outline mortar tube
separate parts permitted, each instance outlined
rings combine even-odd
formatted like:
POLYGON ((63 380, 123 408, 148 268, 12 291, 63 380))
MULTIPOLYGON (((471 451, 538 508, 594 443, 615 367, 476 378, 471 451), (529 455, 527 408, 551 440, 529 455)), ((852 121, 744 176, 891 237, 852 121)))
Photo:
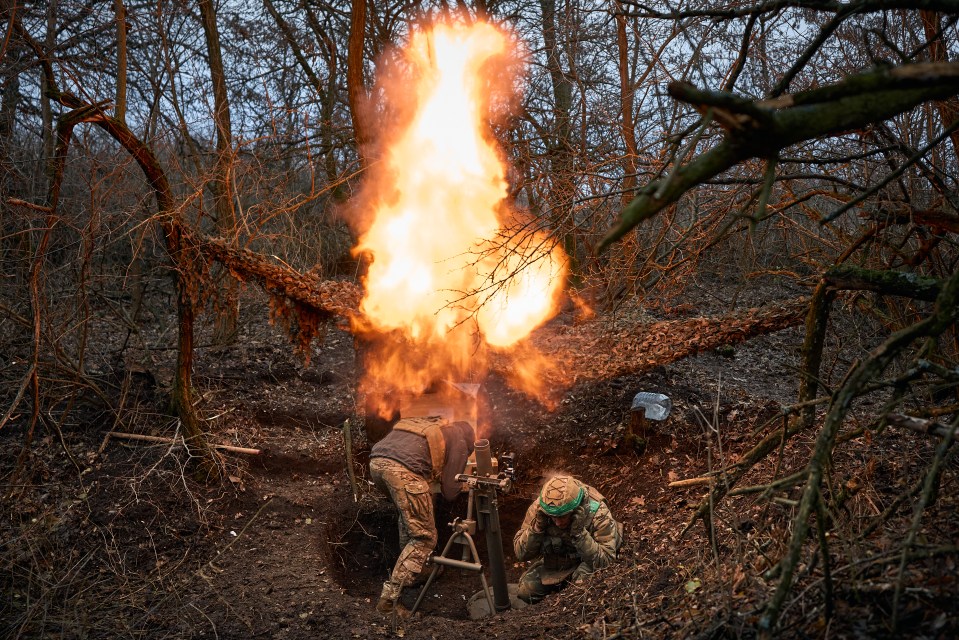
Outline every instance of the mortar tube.
MULTIPOLYGON (((476 507, 481 526, 486 531, 487 549, 494 599, 494 606, 496 613, 510 609, 510 601, 506 577, 504 556, 498 509, 497 492, 494 487, 475 490, 478 499, 476 507)), ((492 463, 489 441, 485 438, 474 442, 477 475, 489 478, 493 476, 492 463)))
POLYGON ((492 476, 492 458, 490 448, 490 444, 488 439, 481 439, 474 442, 474 449, 476 464, 476 475, 482 477, 488 477, 492 476))
POLYGON ((509 610, 511 606, 505 569, 505 564, 499 516, 498 517, 497 491, 493 488, 488 488, 484 501, 487 508, 486 538, 492 585, 494 594, 494 607, 497 612, 509 610))

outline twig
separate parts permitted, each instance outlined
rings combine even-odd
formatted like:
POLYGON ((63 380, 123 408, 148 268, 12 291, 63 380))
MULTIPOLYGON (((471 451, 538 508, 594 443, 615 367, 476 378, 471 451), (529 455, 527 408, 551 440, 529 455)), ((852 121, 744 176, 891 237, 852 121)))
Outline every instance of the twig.
POLYGON ((783 488, 787 486, 793 485, 806 479, 806 470, 804 469, 798 472, 763 485, 757 485, 739 488, 729 491, 727 495, 732 496, 743 495, 753 493, 761 493, 783 488))
POLYGON ((6 413, 0 421, 0 430, 7 423, 21 400, 25 391, 31 380, 36 367, 35 363, 30 368, 25 376, 17 393, 14 399, 6 413))
POLYGON ((886 415, 886 422, 891 425, 905 428, 922 434, 935 435, 943 437, 952 437, 953 429, 938 422, 900 414, 890 413, 886 415))
POLYGON ((905 571, 909 552, 915 542, 920 526, 923 512, 931 501, 938 485, 943 462, 952 444, 959 425, 959 417, 952 424, 947 434, 937 447, 934 458, 930 465, 926 474, 920 499, 915 508, 912 522, 906 539, 903 544, 903 549, 896 581, 892 607, 892 629, 895 634, 899 621, 899 604, 903 589, 905 578, 905 571))
POLYGON ((714 476, 704 476, 669 482, 668 487, 673 488, 680 487, 693 486, 705 484, 711 484, 715 481, 717 476, 713 475, 714 476))
POLYGON ((836 209, 827 215, 820 221, 821 225, 828 224, 853 207, 864 201, 869 197, 879 191, 889 183, 897 178, 929 152, 933 148, 950 136, 952 132, 959 128, 959 119, 957 119, 926 145, 920 149, 887 176, 856 197, 836 209))
POLYGON ((713 109, 710 107, 703 116, 702 121, 692 140, 682 149, 676 155, 673 170, 669 173, 656 190, 653 197, 657 199, 661 199, 674 180, 677 174, 683 167, 682 162, 686 155, 695 149, 713 120, 713 109))
POLYGON ((817 504, 817 530, 823 566, 824 587, 825 615, 826 620, 831 620, 833 614, 834 608, 833 596, 834 592, 829 553, 827 543, 827 518, 826 507, 821 494, 817 504))
POLYGON ((6 201, 7 205, 16 206, 44 213, 51 213, 52 207, 32 203, 16 198, 8 198, 6 201))
MULTIPOLYGON (((106 435, 98 451, 98 455, 103 451, 111 438, 151 442, 167 444, 172 444, 176 440, 172 438, 110 431, 106 435)), ((210 445, 215 449, 250 455, 258 455, 262 453, 262 449, 257 449, 218 444, 210 445)))
POLYGON ((64 437, 62 430, 57 422, 52 416, 46 417, 40 413, 40 420, 49 431, 54 431, 57 435, 64 452, 77 471, 78 476, 82 476, 83 471, 80 465, 69 448, 64 437))
POLYGON ((766 217, 766 211, 771 193, 774 185, 778 160, 778 156, 774 156, 767 159, 763 181, 755 214, 751 218, 751 224, 756 224, 762 222, 766 217))
POLYGON ((344 442, 344 447, 346 460, 347 472, 353 494, 354 502, 358 502, 359 498, 359 492, 353 467, 352 444, 352 439, 349 419, 347 419, 342 427, 342 431, 344 442))
MULTIPOLYGON (((219 573, 221 570, 214 563, 238 541, 243 537, 245 532, 250 526, 273 501, 273 497, 264 502, 238 532, 236 536, 227 544, 223 548, 218 550, 215 556, 210 560, 198 568, 193 574, 188 577, 183 586, 184 587, 192 581, 194 577, 198 576, 210 583, 210 578, 203 572, 207 567, 219 573)), ((179 592, 173 590, 157 600, 153 607, 146 611, 141 619, 145 620, 163 607, 168 602, 170 598, 176 596, 179 592)))

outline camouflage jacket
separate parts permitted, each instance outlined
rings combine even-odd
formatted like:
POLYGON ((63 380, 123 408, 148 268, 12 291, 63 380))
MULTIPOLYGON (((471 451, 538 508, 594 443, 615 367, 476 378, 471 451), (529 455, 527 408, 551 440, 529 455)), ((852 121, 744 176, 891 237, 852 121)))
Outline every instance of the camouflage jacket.
POLYGON ((569 528, 561 529, 555 526, 551 519, 546 518, 547 525, 543 532, 534 532, 537 517, 541 514, 537 499, 528 508, 523 524, 514 536, 514 552, 519 561, 542 560, 549 566, 566 562, 575 563, 576 568, 572 576, 575 580, 607 566, 615 559, 622 542, 622 526, 612 516, 602 495, 596 489, 584 484, 588 492, 587 497, 572 513, 571 523, 585 523, 580 531, 573 531, 569 528))

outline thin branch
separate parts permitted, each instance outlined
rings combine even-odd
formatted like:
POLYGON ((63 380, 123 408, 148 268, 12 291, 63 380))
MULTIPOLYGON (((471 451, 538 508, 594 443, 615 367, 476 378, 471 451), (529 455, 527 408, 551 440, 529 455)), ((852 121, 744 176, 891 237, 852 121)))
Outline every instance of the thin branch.
POLYGON ((729 131, 721 143, 671 172, 668 180, 654 180, 638 191, 638 195, 621 211, 617 222, 601 241, 597 250, 603 251, 633 228, 675 202, 686 192, 745 160, 754 157, 771 157, 784 148, 805 140, 833 135, 882 121, 910 109, 923 102, 950 96, 959 91, 959 63, 921 63, 892 68, 878 68, 847 78, 836 84, 766 102, 750 100, 724 92, 701 91, 685 83, 671 83, 668 90, 676 99, 696 102, 698 108, 715 107, 717 118, 729 131))
POLYGON ((31 381, 36 370, 36 364, 34 362, 28 370, 10 406, 0 422, 0 429, 2 429, 11 417, 22 399, 25 392, 31 381))
POLYGON ((820 224, 824 225, 833 221, 844 213, 876 193, 903 174, 908 168, 917 162, 933 148, 949 137, 952 132, 959 128, 959 119, 957 119, 926 145, 917 151, 898 167, 884 178, 859 195, 830 213, 821 220, 820 224))
POLYGON ((786 597, 792 585, 793 576, 807 536, 810 516, 821 493, 821 482, 837 436, 853 401, 873 378, 882 372, 904 350, 920 338, 937 336, 954 324, 959 314, 959 271, 947 281, 937 300, 933 313, 923 320, 892 334, 866 358, 853 368, 839 390, 834 394, 831 406, 816 441, 814 451, 807 468, 809 474, 795 518, 787 553, 780 563, 780 581, 760 620, 761 636, 770 637, 775 628, 786 597))

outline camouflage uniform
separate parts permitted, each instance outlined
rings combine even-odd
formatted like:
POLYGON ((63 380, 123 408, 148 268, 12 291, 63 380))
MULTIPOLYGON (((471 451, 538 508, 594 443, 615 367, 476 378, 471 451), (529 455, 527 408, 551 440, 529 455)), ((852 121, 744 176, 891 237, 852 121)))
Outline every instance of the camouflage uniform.
POLYGON ((433 500, 428 482, 398 462, 388 458, 378 457, 370 460, 371 479, 389 496, 399 512, 399 542, 402 550, 389 578, 384 584, 381 597, 393 600, 397 599, 403 587, 411 583, 423 569, 425 562, 437 543, 437 532, 434 522, 433 500))
POLYGON ((409 418, 409 422, 415 421, 421 425, 435 422, 442 442, 434 449, 425 436, 406 430, 399 422, 388 435, 372 447, 370 461, 371 480, 389 497, 399 512, 399 541, 402 549, 389 578, 384 584, 377 608, 385 611, 397 601, 404 587, 410 585, 421 573, 428 558, 436 544, 438 535, 434 519, 433 497, 429 481, 434 481, 445 499, 452 502, 460 493, 462 484, 454 478, 463 471, 467 460, 473 449, 474 432, 468 423, 460 421, 447 424, 431 418, 409 418))
POLYGON ((542 511, 540 499, 530 505, 522 525, 514 537, 514 552, 519 561, 534 560, 526 572, 520 577, 517 596, 529 602, 537 602, 549 593, 560 588, 569 581, 578 582, 596 571, 609 565, 616 557, 622 542, 622 525, 613 518, 602 495, 594 488, 569 477, 571 485, 584 491, 580 503, 570 513, 570 525, 566 528, 558 528, 553 520, 542 511))

